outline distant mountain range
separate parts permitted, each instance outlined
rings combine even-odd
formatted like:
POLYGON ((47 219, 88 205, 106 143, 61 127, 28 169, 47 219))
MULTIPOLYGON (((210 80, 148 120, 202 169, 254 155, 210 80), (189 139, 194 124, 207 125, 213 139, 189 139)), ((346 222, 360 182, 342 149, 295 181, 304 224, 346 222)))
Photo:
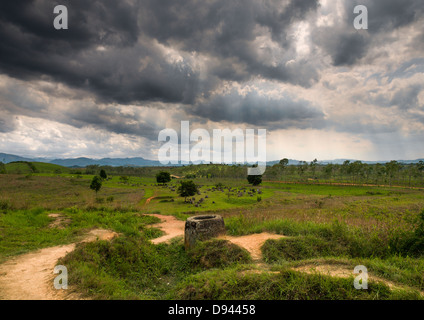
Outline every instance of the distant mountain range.
MULTIPOLYGON (((58 159, 42 158, 31 158, 23 157, 11 154, 0 153, 0 162, 7 163, 18 161, 37 162, 43 162, 55 164, 67 167, 85 167, 89 165, 112 166, 163 166, 159 161, 145 159, 141 157, 123 158, 109 158, 95 159, 83 157, 75 158, 58 159)), ((326 160, 318 161, 318 164, 326 164, 330 163, 337 164, 341 164, 347 160, 351 162, 358 161, 354 159, 334 159, 332 160, 326 160)), ((424 161, 424 159, 417 159, 415 160, 396 160, 401 163, 416 163, 420 161, 424 161)), ((363 163, 372 164, 389 162, 387 161, 365 161, 359 160, 363 163)), ((300 163, 300 160, 289 159, 289 165, 296 165, 300 163)), ((279 162, 279 159, 274 161, 268 161, 267 165, 271 166, 279 162)))
POLYGON ((125 158, 109 158, 95 159, 83 157, 75 158, 60 159, 38 158, 28 158, 10 154, 0 153, 0 161, 4 163, 8 163, 17 161, 38 162, 43 162, 55 164, 67 167, 85 167, 89 165, 112 166, 163 166, 159 161, 145 159, 141 157, 125 158))

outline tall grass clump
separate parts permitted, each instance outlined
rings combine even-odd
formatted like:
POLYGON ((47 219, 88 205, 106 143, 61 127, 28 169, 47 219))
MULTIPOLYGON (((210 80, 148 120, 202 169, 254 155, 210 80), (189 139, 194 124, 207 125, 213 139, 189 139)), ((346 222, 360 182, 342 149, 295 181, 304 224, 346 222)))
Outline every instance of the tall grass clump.
POLYGON ((394 234, 390 241, 390 245, 393 252, 399 254, 403 256, 408 256, 417 257, 424 256, 424 210, 422 210, 418 216, 416 220, 415 226, 414 230, 410 231, 404 231, 394 234))
POLYGON ((193 266, 197 265, 206 268, 222 268, 237 264, 238 263, 247 263, 251 262, 250 254, 244 249, 226 240, 220 240, 215 239, 211 240, 200 242, 193 248, 189 252, 193 266))
POLYGON ((52 220, 44 209, 40 208, 36 208, 31 210, 23 210, 9 211, 5 214, 0 215, 0 260, 12 255, 24 253, 33 250, 50 246, 64 243, 71 239, 75 234, 73 228, 61 229, 61 230, 48 227, 52 220))
POLYGON ((181 242, 176 240, 169 244, 154 245, 142 234, 136 237, 124 236, 108 241, 99 241, 81 244, 72 252, 65 257, 61 259, 60 263, 67 266, 70 277, 69 283, 74 285, 81 291, 95 298, 104 299, 114 298, 119 299, 155 299, 162 298, 169 294, 170 288, 190 274, 213 268, 224 268, 242 262, 250 262, 250 256, 246 251, 224 240, 212 240, 201 243, 193 249, 187 252, 181 242))
POLYGON ((284 235, 290 237, 270 243, 280 243, 281 248, 297 247, 299 252, 304 252, 298 257, 311 258, 312 256, 327 255, 343 255, 353 257, 367 257, 374 256, 385 257, 390 253, 389 238, 384 230, 365 231, 358 227, 350 226, 337 220, 327 223, 318 223, 310 221, 297 221, 289 219, 261 220, 255 217, 247 217, 243 215, 227 218, 225 222, 228 233, 234 235, 241 235, 264 232, 270 232, 284 235))
POLYGON ((400 299, 420 299, 419 293, 413 291, 391 291, 387 285, 380 283, 370 283, 368 290, 356 290, 352 284, 353 278, 343 278, 333 277, 316 274, 307 274, 290 270, 284 270, 278 273, 255 273, 245 274, 229 269, 222 271, 213 270, 190 276, 176 287, 174 297, 175 299, 206 300, 225 300, 229 299, 236 300, 350 300, 368 300, 379 299, 383 300, 400 299))

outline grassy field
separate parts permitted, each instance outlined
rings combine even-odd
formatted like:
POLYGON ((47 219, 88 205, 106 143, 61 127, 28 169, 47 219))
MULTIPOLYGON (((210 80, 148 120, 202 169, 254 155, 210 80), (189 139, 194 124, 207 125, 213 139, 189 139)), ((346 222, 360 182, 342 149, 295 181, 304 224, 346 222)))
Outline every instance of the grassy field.
POLYGON ((424 290, 424 196, 423 190, 397 187, 354 186, 265 182, 254 188, 244 179, 219 179, 193 178, 201 193, 193 197, 205 199, 199 207, 186 202, 175 191, 180 180, 173 180, 166 186, 158 185, 154 178, 130 176, 127 181, 118 175, 108 177, 97 195, 89 187, 93 175, 73 174, 65 169, 35 164, 38 172, 25 172, 26 163, 18 163, 19 167, 7 167, 8 173, 13 169, 15 173, 0 174, 0 263, 14 256, 40 248, 75 242, 90 228, 104 228, 116 231, 121 235, 113 240, 81 244, 60 262, 68 267, 69 283, 86 295, 95 299, 348 299, 422 299, 424 290), (153 245, 149 240, 162 235, 160 230, 148 226, 160 220, 144 213, 173 215, 182 220, 194 214, 215 213, 223 215, 228 235, 238 236, 267 231, 287 236, 279 240, 267 240, 262 248, 263 260, 260 265, 253 261, 247 251, 225 240, 209 240, 192 251, 186 251, 180 238, 166 244, 153 245), (370 280, 368 290, 356 290, 353 285, 353 277, 337 277, 323 274, 299 272, 296 268, 309 265, 324 266, 342 266, 351 270, 357 265, 365 265, 370 273, 388 282, 370 280), (51 213, 59 213, 70 222, 63 228, 51 228, 51 213), (218 182, 226 186, 222 191, 213 189, 218 182))

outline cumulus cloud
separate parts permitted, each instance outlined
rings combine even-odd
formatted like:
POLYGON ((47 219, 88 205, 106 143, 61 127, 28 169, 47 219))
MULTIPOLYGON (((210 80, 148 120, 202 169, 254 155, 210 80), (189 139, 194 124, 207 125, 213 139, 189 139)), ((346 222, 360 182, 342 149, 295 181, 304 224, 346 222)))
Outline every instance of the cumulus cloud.
MULTIPOLYGON (((180 120, 188 120, 196 127, 249 126, 265 128, 274 132, 296 132, 298 142, 301 131, 309 138, 322 129, 340 136, 341 141, 363 141, 368 153, 385 136, 404 135, 403 144, 408 145, 408 135, 414 143, 424 131, 423 31, 424 9, 420 0, 319 0, 246 0, 242 1, 208 0, 203 1, 143 0, 66 0, 60 1, 38 0, 17 0, 0 2, 0 130, 4 151, 15 150, 11 146, 21 140, 29 142, 21 146, 36 146, 45 153, 50 149, 61 150, 60 141, 67 146, 66 137, 75 136, 83 143, 73 139, 73 153, 102 152, 95 146, 96 134, 109 137, 103 141, 114 146, 104 148, 105 157, 118 154, 119 145, 131 154, 135 143, 143 143, 145 151, 151 153, 159 131, 167 127, 178 129, 180 120), (53 29, 53 7, 59 4, 67 5, 69 14, 69 30, 53 29), (359 4, 368 6, 368 30, 355 30, 353 7, 359 4), (57 129, 47 134, 44 122, 57 129), (23 137, 23 132, 31 133, 33 141, 23 137), (129 147, 124 147, 127 140, 136 142, 129 147)), ((361 155, 360 144, 355 143, 354 151, 361 155)), ((298 144, 291 149, 299 150, 298 144)))
POLYGON ((191 53, 195 52, 228 62, 224 73, 220 64, 208 72, 218 77, 235 80, 247 79, 257 76, 308 86, 318 79, 317 71, 304 60, 285 65, 290 60, 295 61, 295 55, 284 56, 285 50, 290 48, 292 40, 287 38, 291 24, 306 17, 308 13, 317 9, 317 0, 280 2, 268 1, 261 3, 252 0, 247 2, 209 1, 201 2, 189 0, 183 3, 172 1, 151 1, 147 0, 119 2, 113 1, 65 1, 61 4, 69 6, 69 30, 56 31, 52 26, 53 10, 55 3, 46 0, 28 1, 5 2, 0 5, 0 35, 2 39, 0 46, 0 70, 12 76, 24 79, 33 79, 44 75, 77 88, 82 88, 95 94, 100 101, 114 101, 120 103, 132 103, 142 101, 154 101, 192 103, 196 95, 213 88, 201 83, 195 61, 191 57, 191 53), (275 43, 278 50, 275 64, 270 65, 257 51, 257 47, 251 42, 260 36, 265 36, 265 42, 275 43), (177 51, 178 59, 169 59, 167 49, 177 51))
POLYGON ((205 102, 197 104, 192 110, 193 114, 218 122, 223 121, 235 123, 242 123, 262 126, 266 124, 269 128, 273 124, 280 128, 293 127, 302 127, 304 128, 314 126, 325 117, 323 113, 319 108, 313 106, 311 102, 302 99, 294 100, 289 97, 275 98, 265 95, 261 95, 256 92, 249 92, 244 95, 233 89, 229 92, 221 95, 215 95, 205 102))
MULTIPOLYGON (((359 63, 371 63, 373 59, 370 57, 367 59, 362 59, 374 48, 380 48, 388 43, 396 41, 398 38, 393 36, 393 32, 400 29, 410 27, 421 30, 420 25, 423 21, 423 16, 424 10, 421 1, 417 0, 409 0, 405 1, 391 0, 387 1, 383 0, 354 0, 356 1, 329 2, 327 6, 333 6, 332 10, 328 13, 332 18, 332 23, 326 23, 319 25, 314 29, 313 34, 314 43, 332 58, 332 64, 336 66, 352 66, 359 63), (354 14, 354 8, 358 5, 362 5, 366 7, 368 12, 368 29, 356 30, 353 26, 353 22, 358 14, 354 14), (335 11, 337 4, 341 4, 341 8, 335 11)), ((420 36, 418 36, 412 42, 420 45, 419 42, 420 36)), ((405 34, 411 30, 405 30, 405 34)))

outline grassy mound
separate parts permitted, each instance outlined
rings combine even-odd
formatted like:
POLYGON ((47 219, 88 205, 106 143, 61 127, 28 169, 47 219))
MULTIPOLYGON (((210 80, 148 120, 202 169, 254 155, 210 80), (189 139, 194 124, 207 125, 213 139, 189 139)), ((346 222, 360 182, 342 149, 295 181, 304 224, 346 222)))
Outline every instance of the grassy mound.
POLYGON ((214 240, 205 241, 200 243, 194 248, 189 253, 191 257, 193 265, 198 265, 205 269, 212 268, 222 268, 233 265, 239 263, 247 263, 251 262, 250 254, 244 249, 226 240, 218 240, 214 239, 214 240))
POLYGON ((336 300, 405 299, 419 299, 418 292, 399 290, 391 291, 387 285, 369 282, 369 290, 356 290, 352 284, 354 278, 341 278, 312 274, 306 274, 290 270, 284 270, 278 273, 245 273, 234 270, 214 271, 205 272, 189 277, 175 289, 175 299, 199 299, 224 300, 228 299, 241 300, 323 300, 336 300))
POLYGON ((186 252, 183 245, 177 239, 170 244, 153 245, 145 236, 138 237, 124 236, 110 241, 101 241, 79 244, 75 250, 62 259, 59 263, 67 266, 70 277, 69 284, 77 286, 79 291, 98 299, 161 299, 168 298, 172 293, 172 287, 189 275, 212 268, 223 268, 231 266, 237 263, 250 261, 250 256, 246 251, 224 240, 212 240, 202 243, 190 252, 186 252))
POLYGON ((58 173, 56 174, 65 173, 69 173, 70 169, 69 168, 54 164, 41 162, 34 162, 19 161, 15 162, 12 162, 5 165, 6 172, 10 174, 20 174, 43 173, 58 173))

